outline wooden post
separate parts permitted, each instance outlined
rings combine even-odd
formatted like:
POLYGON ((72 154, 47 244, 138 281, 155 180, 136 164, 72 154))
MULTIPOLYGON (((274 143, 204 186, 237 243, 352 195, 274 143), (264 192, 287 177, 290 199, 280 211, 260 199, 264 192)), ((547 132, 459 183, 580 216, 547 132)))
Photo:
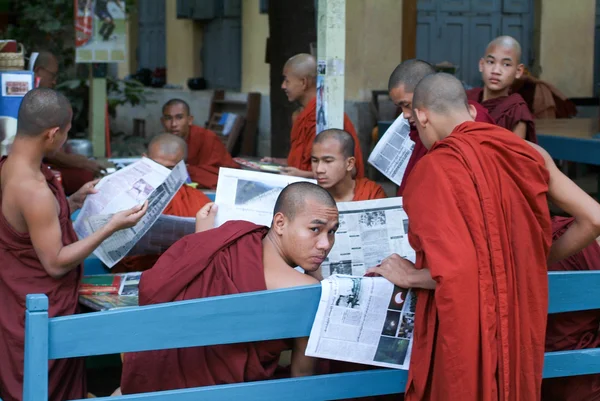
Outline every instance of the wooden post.
MULTIPOLYGON (((93 156, 97 158, 102 158, 106 157, 106 114, 107 88, 105 74, 93 72, 97 67, 93 64, 90 69, 89 111, 89 135, 93 148, 93 156), (99 75, 103 75, 103 77, 98 77, 99 75)), ((99 70, 104 69, 100 66, 99 70)))
POLYGON ((26 296, 25 327, 24 366, 23 397, 23 401, 48 400, 48 356, 49 352, 48 313, 48 298, 42 294, 31 294, 26 296))
POLYGON ((343 129, 344 112, 345 56, 346 16, 346 0, 318 0, 317 52, 318 58, 317 75, 317 134, 325 129, 332 128, 343 129))
POLYGON ((415 58, 416 56, 417 16, 417 0, 403 0, 402 23, 402 61, 415 58))

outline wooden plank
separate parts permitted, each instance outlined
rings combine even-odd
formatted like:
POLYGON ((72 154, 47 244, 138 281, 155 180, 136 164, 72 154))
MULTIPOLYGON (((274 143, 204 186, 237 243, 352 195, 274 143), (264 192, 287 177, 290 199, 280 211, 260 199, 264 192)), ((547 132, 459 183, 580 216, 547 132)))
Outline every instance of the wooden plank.
POLYGON ((600 309, 600 296, 598 296, 598 288, 600 288, 600 271, 579 271, 575 272, 549 272, 549 313, 555 313, 595 309, 600 309))
POLYGON ((587 349, 572 351, 560 351, 545 354, 543 377, 548 378, 573 376, 600 373, 600 348, 587 349))
POLYGON ((417 0, 403 0, 402 19, 402 61, 408 60, 416 57, 417 33, 417 0))
POLYGON ((44 295, 34 294, 32 295, 27 295, 26 302, 25 323, 24 373, 23 392, 23 401, 48 400, 48 298, 44 295))

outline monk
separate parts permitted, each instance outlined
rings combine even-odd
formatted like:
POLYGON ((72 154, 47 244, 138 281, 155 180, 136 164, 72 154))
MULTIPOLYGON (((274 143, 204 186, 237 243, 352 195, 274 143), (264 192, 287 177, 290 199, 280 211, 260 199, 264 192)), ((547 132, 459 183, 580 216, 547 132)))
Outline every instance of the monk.
MULTIPOLYGON (((187 145, 183 139, 174 135, 168 134, 160 134, 152 139, 148 147, 148 152, 145 156, 162 165, 170 169, 176 166, 181 160, 185 160, 187 153, 187 145)), ((211 201, 203 192, 184 184, 177 192, 162 214, 183 217, 195 217, 204 205, 211 201)), ((132 272, 144 271, 152 267, 156 262, 160 255, 140 255, 124 257, 112 270, 113 273, 132 272)))
POLYGON ((394 254, 367 272, 382 275, 398 286, 417 289, 418 296, 411 362, 405 396, 407 401, 451 399, 462 400, 540 401, 548 293, 547 284, 547 265, 577 252, 600 235, 599 205, 560 172, 545 151, 498 126, 474 122, 462 83, 447 73, 426 76, 415 88, 412 108, 420 139, 429 151, 417 165, 409 178, 404 195, 404 205, 409 218, 409 240, 417 255, 416 265, 394 254), (561 238, 553 243, 547 198, 575 217, 575 222, 561 238))
MULTIPOLYGON (((80 208, 87 195, 94 192, 94 182, 88 183, 67 200, 59 182, 47 165, 41 164, 44 156, 57 152, 65 141, 71 124, 72 112, 69 102, 63 95, 51 89, 42 88, 32 90, 24 96, 18 112, 17 133, 9 155, 0 160, 0 197, 2 212, 0 216, 0 364, 0 397, 6 401, 22 400, 23 385, 25 300, 28 294, 46 294, 49 299, 49 318, 78 313, 78 290, 83 270, 82 262, 103 241, 118 230, 134 226, 146 212, 147 204, 115 214, 105 226, 86 238, 78 241, 70 220, 71 213, 80 208)), ((86 386, 84 360, 80 358, 49 361, 49 401, 86 398, 86 386)))
MULTIPOLYGON (((580 349, 600 347, 600 310, 585 310, 587 311, 569 312, 549 315, 546 333, 546 352, 580 349)), ((542 386, 542 401, 595 401, 600 400, 600 374, 545 379, 542 386)), ((579 271, 600 270, 600 236, 582 251, 548 267, 550 271, 579 271)), ((573 221, 574 218, 554 217, 552 221, 553 235, 554 240, 560 238, 573 221)))
POLYGON ((479 66, 484 84, 484 88, 475 88, 467 91, 468 99, 480 102, 489 112, 496 124, 511 131, 530 142, 537 143, 535 129, 534 118, 525 101, 518 93, 511 93, 512 84, 523 75, 524 67, 521 61, 521 46, 515 39, 509 36, 500 36, 488 44, 484 56, 480 59, 479 66))
MULTIPOLYGON (((89 159, 85 156, 67 153, 62 150, 58 150, 55 154, 47 156, 45 160, 55 170, 61 172, 62 182, 66 195, 70 195, 74 193, 86 183, 91 181, 103 171, 105 167, 97 161, 89 159)), ((51 52, 45 51, 40 51, 34 64, 33 71, 39 87, 53 89, 56 85, 59 72, 59 64, 57 59, 51 52)))
MULTIPOLYGON (((183 300, 291 287, 319 283, 313 278, 297 271, 293 268, 297 265, 310 272, 317 271, 331 249, 338 226, 338 211, 334 200, 327 191, 312 183, 300 182, 289 185, 281 192, 276 203, 271 228, 263 227, 244 221, 230 221, 217 228, 187 236, 176 243, 160 258, 155 266, 142 274, 139 290, 140 306, 183 300)), ((304 355, 307 337, 288 341, 273 341, 167 350, 125 354, 121 390, 125 394, 269 379, 274 375, 281 351, 292 348, 291 375, 295 377, 310 375, 314 372, 315 360, 304 355)))
MULTIPOLYGON (((316 122, 317 118, 316 107, 316 89, 317 67, 315 58, 308 54, 299 54, 289 59, 284 66, 283 73, 284 78, 282 87, 290 102, 297 102, 301 104, 302 110, 293 121, 290 149, 287 159, 267 158, 262 159, 267 162, 273 162, 288 166, 282 170, 283 174, 298 176, 309 178, 314 178, 311 162, 311 152, 313 141, 316 135, 316 122)), ((354 152, 355 156, 356 177, 360 178, 364 177, 364 162, 359 140, 354 127, 349 117, 344 113, 344 131, 348 132, 353 137, 355 144, 354 152)))
MULTIPOLYGON (((400 108, 405 119, 407 119, 410 125, 410 138, 415 144, 413 151, 409 160, 400 186, 397 192, 397 196, 402 196, 409 176, 417 162, 427 153, 427 150, 419 138, 411 108, 415 86, 425 77, 435 73, 435 68, 430 64, 422 60, 416 59, 411 59, 403 62, 396 67, 389 78, 388 89, 390 98, 395 105, 400 108)), ((468 101, 471 106, 470 111, 474 115, 475 121, 491 123, 496 123, 489 115, 485 108, 475 101, 468 101)))
POLYGON ((187 169, 192 182, 198 183, 199 188, 216 189, 219 167, 239 168, 238 164, 234 162, 230 154, 215 133, 209 130, 193 124, 194 117, 190 113, 189 105, 181 99, 170 99, 163 107, 161 121, 166 132, 181 137, 186 141, 188 149, 187 169))
POLYGON ((329 129, 320 133, 314 140, 311 154, 312 170, 320 186, 324 188, 332 195, 336 202, 357 201, 386 198, 386 194, 380 185, 364 177, 355 179, 352 175, 355 166, 354 141, 351 135, 345 131, 337 129, 329 129))

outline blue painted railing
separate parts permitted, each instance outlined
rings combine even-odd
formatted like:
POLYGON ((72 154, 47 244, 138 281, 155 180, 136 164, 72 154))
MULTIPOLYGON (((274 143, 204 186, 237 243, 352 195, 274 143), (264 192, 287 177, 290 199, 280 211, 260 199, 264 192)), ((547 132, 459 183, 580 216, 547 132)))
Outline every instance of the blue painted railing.
MULTIPOLYGON (((309 334, 319 301, 321 289, 319 285, 280 290, 249 293, 63 317, 48 319, 48 300, 46 296, 34 294, 27 296, 24 401, 44 401, 48 399, 48 359, 54 359, 150 350, 235 343, 301 337, 309 334)), ((286 400, 291 401, 340 399, 403 392, 408 372, 397 370, 379 369, 368 371, 215 386, 123 396, 116 399, 153 401, 180 400, 215 400, 241 399, 248 401, 286 400)), ((600 309, 600 271, 594 272, 554 272, 549 274, 550 296, 549 313, 595 309, 600 309)), ((546 353, 544 378, 600 373, 600 349, 546 353)))

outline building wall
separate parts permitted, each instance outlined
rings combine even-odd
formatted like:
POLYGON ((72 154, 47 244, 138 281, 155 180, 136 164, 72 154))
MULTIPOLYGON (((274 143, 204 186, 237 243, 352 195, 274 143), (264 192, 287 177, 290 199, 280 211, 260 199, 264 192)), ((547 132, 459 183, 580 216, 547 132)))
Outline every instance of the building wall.
POLYGON ((259 0, 244 0, 242 3, 242 83, 241 92, 258 92, 264 95, 268 95, 270 91, 269 72, 269 64, 265 63, 266 41, 269 35, 268 14, 259 14, 259 0))
POLYGON ((192 77, 199 77, 202 73, 200 54, 202 43, 202 25, 192 20, 184 19, 177 19, 176 15, 177 5, 177 0, 164 0, 166 3, 166 16, 165 21, 166 27, 166 51, 167 83, 187 87, 187 80, 192 77))

